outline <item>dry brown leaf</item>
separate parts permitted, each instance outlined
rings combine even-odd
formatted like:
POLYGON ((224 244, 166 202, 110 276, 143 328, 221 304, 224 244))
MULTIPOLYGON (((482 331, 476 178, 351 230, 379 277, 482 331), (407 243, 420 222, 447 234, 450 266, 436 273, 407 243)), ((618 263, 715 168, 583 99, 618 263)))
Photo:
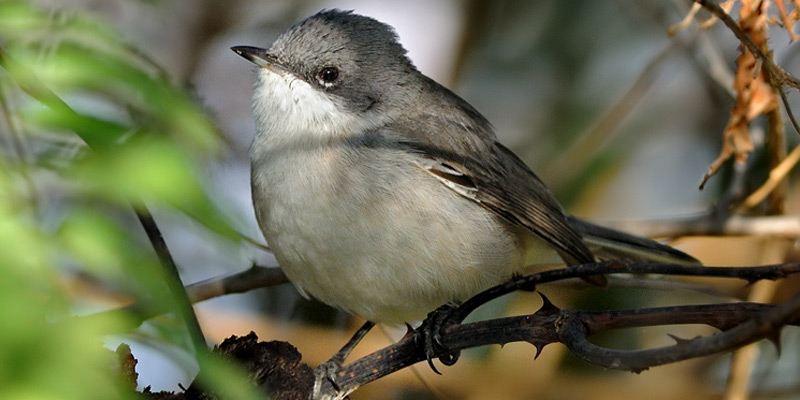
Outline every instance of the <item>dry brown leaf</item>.
MULTIPOLYGON (((701 189, 709 178, 718 172, 719 168, 731 157, 735 158, 736 162, 744 162, 753 149, 749 128, 750 122, 757 117, 778 108, 778 98, 774 90, 766 81, 757 59, 746 47, 740 44, 740 54, 736 61, 737 67, 733 88, 737 94, 736 101, 728 123, 723 133, 723 142, 720 154, 710 166, 700 185, 701 189)), ((739 25, 766 54, 770 53, 767 45, 768 19, 768 9, 771 3, 769 0, 740 0, 741 5, 739 15, 739 25)))

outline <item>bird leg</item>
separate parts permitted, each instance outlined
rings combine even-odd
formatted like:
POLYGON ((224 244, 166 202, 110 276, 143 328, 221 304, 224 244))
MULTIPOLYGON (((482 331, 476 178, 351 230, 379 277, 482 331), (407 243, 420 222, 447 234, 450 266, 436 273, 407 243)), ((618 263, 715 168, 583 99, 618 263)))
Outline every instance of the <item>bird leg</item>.
POLYGON ((315 386, 321 383, 322 379, 328 379, 333 386, 338 392, 339 388, 336 380, 338 372, 341 368, 345 359, 369 331, 374 327, 375 323, 371 321, 366 321, 355 333, 347 343, 325 363, 319 365, 315 370, 315 386))

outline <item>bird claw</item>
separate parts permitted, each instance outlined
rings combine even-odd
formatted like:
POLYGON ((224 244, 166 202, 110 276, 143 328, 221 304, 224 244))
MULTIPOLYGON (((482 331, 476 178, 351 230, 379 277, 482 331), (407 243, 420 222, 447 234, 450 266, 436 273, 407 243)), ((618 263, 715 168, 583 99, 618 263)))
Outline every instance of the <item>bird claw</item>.
POLYGON ((316 400, 319 399, 345 399, 348 393, 341 392, 341 388, 337 381, 337 374, 342 368, 343 362, 338 353, 334 357, 319 365, 314 370, 314 385, 311 398, 316 400), (332 388, 323 389, 326 380, 332 388))
POLYGON ((337 381, 339 372, 342 368, 344 361, 353 349, 373 327, 374 323, 370 321, 366 321, 363 325, 340 350, 327 361, 321 364, 314 370, 315 380, 312 396, 313 400, 322 398, 322 387, 325 380, 329 382, 334 390, 336 396, 329 397, 337 399, 346 397, 354 388, 346 392, 342 392, 340 386, 337 381))
POLYGON ((340 388, 337 382, 337 373, 341 370, 342 366, 342 362, 335 359, 331 359, 317 366, 314 371, 315 379, 320 381, 325 378, 332 386, 335 390, 339 392, 340 388))
POLYGON ((442 344, 441 337, 441 330, 452 324, 449 318, 451 313, 455 308, 449 305, 443 305, 430 313, 417 331, 421 340, 427 362, 433 372, 442 375, 435 366, 433 359, 437 358, 436 354, 439 354, 438 359, 443 365, 450 366, 454 365, 458 360, 460 353, 459 351, 450 351, 442 344))

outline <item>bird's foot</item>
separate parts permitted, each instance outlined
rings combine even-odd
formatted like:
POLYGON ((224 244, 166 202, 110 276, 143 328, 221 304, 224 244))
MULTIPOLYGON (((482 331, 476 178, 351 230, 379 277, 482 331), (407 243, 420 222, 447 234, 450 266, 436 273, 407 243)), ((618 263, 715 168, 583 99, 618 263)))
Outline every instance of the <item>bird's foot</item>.
POLYGON ((443 305, 430 313, 417 330, 418 334, 417 339, 425 352, 427 361, 431 369, 438 374, 441 374, 434 365, 433 359, 438 358, 441 363, 447 366, 454 365, 459 357, 461 351, 450 351, 442 344, 441 337, 441 331, 454 323, 449 320, 450 315, 455 308, 450 305, 443 305))
POLYGON ((342 367, 344 361, 353 349, 371 329, 375 324, 370 321, 366 321, 344 346, 327 361, 321 364, 314 370, 315 380, 312 396, 313 399, 336 399, 345 398, 350 391, 342 392, 338 381, 338 374, 342 367), (323 396, 322 389, 324 381, 329 382, 334 389, 335 395, 331 396, 323 396))

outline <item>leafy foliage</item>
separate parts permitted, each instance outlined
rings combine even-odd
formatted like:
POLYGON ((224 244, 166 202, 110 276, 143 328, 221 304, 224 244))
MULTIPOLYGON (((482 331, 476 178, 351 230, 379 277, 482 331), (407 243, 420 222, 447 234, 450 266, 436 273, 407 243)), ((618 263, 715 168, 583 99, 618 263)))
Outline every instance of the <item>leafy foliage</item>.
MULTIPOLYGON (((6 398, 99 399, 132 397, 112 368, 113 354, 102 346, 103 333, 131 324, 118 316, 79 321, 73 316, 91 306, 70 296, 69 275, 90 275, 135 297, 167 302, 156 256, 132 220, 132 208, 146 204, 177 209, 213 231, 234 241, 240 237, 213 203, 203 186, 200 161, 218 151, 222 142, 212 122, 185 89, 169 80, 167 74, 130 44, 114 28, 83 14, 43 11, 24 1, 0 1, 0 104, 2 108, 0 144, 0 250, 0 322, 0 382, 6 398)), ((213 376, 231 376, 211 360, 198 361, 219 372, 213 376)), ((243 392, 228 385, 228 389, 218 385, 221 392, 243 392)))

